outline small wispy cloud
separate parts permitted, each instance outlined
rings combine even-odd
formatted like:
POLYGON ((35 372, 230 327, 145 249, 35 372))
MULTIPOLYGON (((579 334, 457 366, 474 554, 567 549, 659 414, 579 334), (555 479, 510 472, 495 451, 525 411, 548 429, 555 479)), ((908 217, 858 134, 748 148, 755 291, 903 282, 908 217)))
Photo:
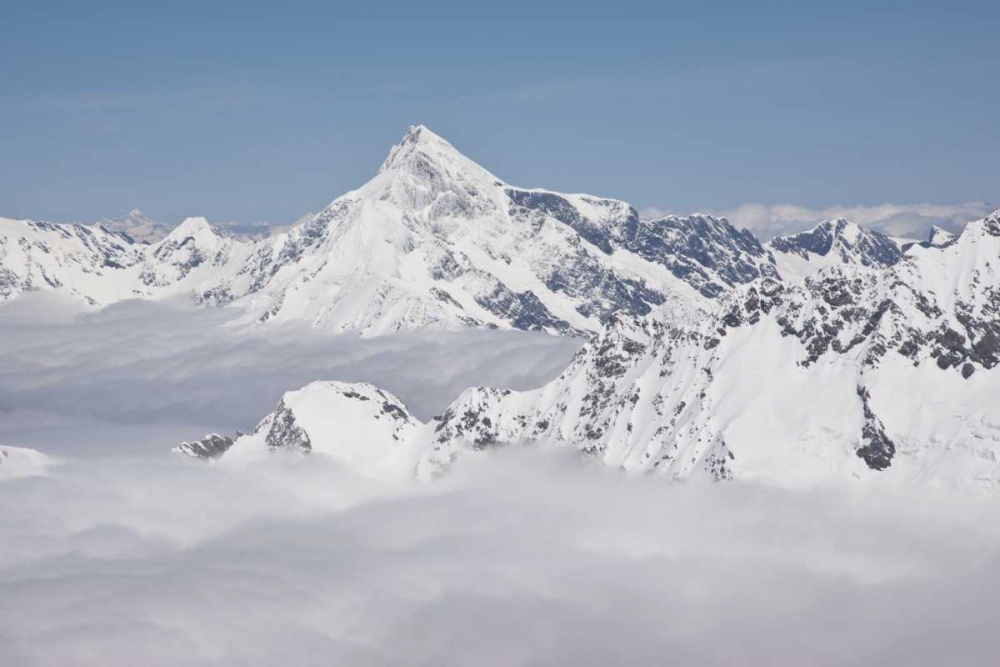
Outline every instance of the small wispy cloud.
MULTIPOLYGON (((708 210, 702 212, 727 218, 737 226, 749 229, 763 239, 807 229, 825 220, 843 218, 897 237, 924 238, 933 224, 952 231, 959 231, 970 221, 981 218, 994 210, 995 206, 981 201, 952 204, 917 203, 904 205, 889 203, 867 206, 862 205, 815 208, 791 204, 768 204, 748 203, 733 208, 708 210)), ((655 219, 678 211, 650 206, 639 213, 645 219, 655 219)))

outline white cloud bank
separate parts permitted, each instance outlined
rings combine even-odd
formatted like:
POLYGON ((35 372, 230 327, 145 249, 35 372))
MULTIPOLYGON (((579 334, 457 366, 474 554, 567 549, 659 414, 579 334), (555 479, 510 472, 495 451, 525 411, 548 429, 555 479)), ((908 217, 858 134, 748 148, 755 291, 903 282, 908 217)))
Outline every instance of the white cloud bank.
POLYGON ((439 413, 468 386, 491 385, 525 389, 541 385, 561 372, 583 341, 532 333, 479 331, 414 333, 365 339, 352 335, 329 336, 307 327, 269 327, 241 336, 224 326, 232 314, 226 310, 176 308, 156 302, 128 301, 73 320, 54 316, 64 311, 49 295, 39 294, 17 299, 0 308, 0 443, 41 448, 58 454, 62 450, 144 448, 157 452, 210 431, 249 430, 273 408, 283 394, 315 380, 368 381, 394 393, 422 420, 439 413), (73 442, 64 442, 65 432, 73 433, 73 442))
POLYGON ((321 455, 281 456, 247 467, 205 465, 166 454, 178 438, 199 436, 206 421, 227 428, 250 427, 285 390, 315 379, 368 379, 384 385, 427 414, 441 408, 464 385, 483 382, 531 386, 558 372, 576 346, 560 338, 491 332, 365 340, 272 330, 269 338, 233 335, 217 328, 224 311, 185 311, 132 302, 77 320, 27 318, 25 309, 0 308, 0 443, 41 447, 56 460, 33 476, 0 478, 0 666, 9 667, 248 665, 568 665, 647 664, 716 665, 990 665, 1000 650, 994 611, 1000 588, 1000 507, 995 499, 881 492, 861 484, 795 493, 744 484, 675 484, 584 464, 573 454, 513 448, 493 454, 465 457, 444 480, 391 488, 354 477, 321 455))
POLYGON ((237 471, 180 461, 70 460, 45 477, 0 482, 0 652, 4 665, 431 665, 602 665, 613 664, 784 665, 990 665, 1000 646, 994 627, 1000 533, 996 503, 926 495, 885 495, 855 487, 795 493, 745 485, 668 484, 661 478, 631 478, 615 471, 584 466, 571 457, 510 451, 461 464, 453 477, 403 489, 382 489, 352 478, 317 455, 237 471))
MULTIPOLYGON (((984 217, 997 207, 984 202, 968 202, 953 205, 931 204, 926 203, 909 205, 885 204, 870 206, 835 206, 824 208, 813 208, 789 204, 745 204, 734 208, 704 211, 710 214, 727 218, 738 227, 750 229, 761 238, 766 239, 808 229, 825 220, 843 218, 897 237, 925 240, 931 226, 936 225, 954 232, 960 231, 966 223, 984 217)), ((653 207, 642 210, 641 215, 644 219, 654 219, 671 213, 665 209, 653 207)))

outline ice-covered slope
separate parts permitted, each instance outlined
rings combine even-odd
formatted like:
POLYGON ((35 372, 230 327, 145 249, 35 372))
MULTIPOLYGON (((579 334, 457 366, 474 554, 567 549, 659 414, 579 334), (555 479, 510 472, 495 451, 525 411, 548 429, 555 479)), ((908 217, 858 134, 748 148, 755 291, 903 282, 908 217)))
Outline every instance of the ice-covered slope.
MULTIPOLYGON (((646 317, 616 315, 602 334, 588 343, 559 378, 539 389, 523 392, 486 388, 467 389, 438 419, 419 425, 398 402, 368 386, 332 385, 332 390, 303 389, 311 398, 308 411, 323 418, 299 418, 299 403, 285 402, 257 431, 273 430, 273 424, 300 425, 311 441, 324 438, 327 453, 339 455, 339 433, 366 433, 366 440, 344 445, 353 461, 359 447, 369 448, 368 472, 384 454, 413 473, 435 474, 466 453, 524 441, 569 447, 611 466, 677 478, 764 479, 795 485, 838 478, 870 478, 892 483, 921 483, 964 488, 995 488, 1000 481, 1000 410, 996 406, 1000 381, 1000 212, 970 225, 956 241, 943 247, 917 248, 889 269, 850 264, 830 267, 789 286, 771 277, 730 291, 708 308, 676 298, 646 317), (375 419, 387 401, 404 426, 387 439, 375 419)), ((235 442, 233 453, 260 448, 260 434, 235 442)))
POLYGON ((826 267, 844 265, 884 268, 896 264, 902 255, 899 245, 889 237, 877 231, 868 229, 843 219, 822 222, 811 230, 772 239, 766 246, 771 251, 776 262, 778 272, 784 280, 793 281, 812 275, 826 267))
POLYGON ((44 272, 14 255, 1 264, 10 274, 3 300, 24 289, 65 289, 92 305, 105 305, 119 299, 189 295, 199 302, 241 309, 243 323, 302 321, 336 331, 355 330, 370 335, 426 326, 453 328, 476 326, 568 332, 597 331, 613 312, 643 315, 672 295, 703 302, 774 271, 769 255, 751 233, 734 229, 727 221, 704 216, 640 221, 635 209, 622 201, 509 186, 457 151, 450 144, 420 125, 409 130, 369 183, 336 199, 322 212, 284 232, 255 241, 233 237, 198 218, 189 219, 158 242, 143 246, 102 229, 38 223, 8 223, 2 230, 6 247, 19 247, 25 234, 40 258, 46 248, 71 260, 44 263, 44 272), (77 251, 91 237, 102 239, 102 247, 114 244, 115 254, 77 251), (80 272, 88 275, 86 282, 75 279, 80 272))

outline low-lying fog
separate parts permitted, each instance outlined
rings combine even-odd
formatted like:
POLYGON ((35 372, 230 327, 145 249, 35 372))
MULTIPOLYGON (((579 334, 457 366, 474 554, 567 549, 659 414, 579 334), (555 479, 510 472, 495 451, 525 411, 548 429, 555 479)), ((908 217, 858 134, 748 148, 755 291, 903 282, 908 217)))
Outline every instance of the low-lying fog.
POLYGON ((395 394, 422 420, 440 413, 465 387, 483 385, 527 389, 543 384, 560 373, 584 341, 526 332, 481 331, 412 333, 366 339, 353 335, 322 335, 307 327, 266 327, 247 333, 228 327, 229 311, 181 308, 154 302, 125 302, 90 315, 41 318, 38 313, 65 313, 65 305, 42 295, 29 295, 0 308, 0 443, 35 447, 54 452, 112 451, 152 449, 157 455, 180 440, 200 437, 210 430, 230 434, 237 429, 248 431, 276 405, 282 394, 316 380, 368 381, 395 394), (73 441, 60 440, 70 433, 73 441))
POLYGON ((284 331, 273 340, 221 332, 218 312, 177 310, 149 304, 125 304, 77 322, 39 320, 0 308, 0 445, 35 447, 55 456, 55 463, 34 476, 0 478, 0 665, 605 665, 610 664, 755 665, 985 665, 1000 655, 1000 638, 994 629, 1000 530, 998 503, 986 496, 957 497, 920 489, 891 492, 858 484, 794 491, 744 484, 671 484, 660 478, 631 476, 583 462, 567 452, 514 447, 498 454, 466 457, 445 479, 390 488, 356 477, 321 457, 280 456, 245 468, 203 465, 167 454, 171 445, 209 430, 249 429, 284 392, 315 379, 370 380, 396 393, 424 418, 439 410, 466 384, 532 386, 556 375, 580 343, 541 336, 491 332, 393 337, 371 341, 284 331))

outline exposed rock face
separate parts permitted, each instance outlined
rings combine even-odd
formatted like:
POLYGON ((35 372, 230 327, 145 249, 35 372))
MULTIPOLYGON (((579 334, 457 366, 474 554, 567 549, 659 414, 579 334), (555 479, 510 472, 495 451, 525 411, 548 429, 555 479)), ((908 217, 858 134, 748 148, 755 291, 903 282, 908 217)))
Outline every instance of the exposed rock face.
POLYGON ((843 219, 822 222, 812 230, 772 239, 767 245, 776 263, 777 273, 783 281, 794 283, 829 267, 861 267, 884 269, 893 266, 902 258, 905 248, 900 247, 894 240, 877 231, 866 229, 843 219))
POLYGON ((894 241, 880 232, 863 228, 844 219, 830 221, 826 221, 811 230, 773 239, 768 245, 773 251, 794 254, 806 259, 813 255, 822 257, 834 252, 844 264, 858 264, 868 267, 888 267, 898 262, 902 256, 902 251, 894 241))
POLYGON ((1000 360, 1000 259, 991 253, 1000 247, 985 231, 983 221, 972 223, 960 239, 942 248, 920 248, 889 271, 851 271, 844 268, 828 271, 805 280, 802 286, 784 294, 779 319, 786 332, 799 338, 811 353, 806 361, 813 361, 829 349, 845 354, 862 343, 869 343, 864 363, 875 366, 887 350, 893 350, 917 364, 933 358, 939 367, 972 374, 965 366, 993 368, 1000 360))
POLYGON ((747 230, 737 230, 726 219, 700 215, 685 217, 672 216, 649 222, 631 221, 625 228, 623 247, 652 262, 663 264, 678 278, 689 284, 706 297, 715 298, 731 287, 749 283, 763 276, 772 277, 776 274, 772 259, 754 235, 747 230))
POLYGON ((294 413, 282 401, 273 413, 255 428, 254 434, 263 432, 267 446, 271 449, 298 449, 304 452, 309 452, 312 448, 310 437, 296 422, 294 413))
POLYGON ((895 452, 895 445, 886 434, 883 424, 873 412, 870 406, 870 395, 867 389, 863 387, 858 387, 857 393, 862 402, 864 419, 862 430, 861 446, 857 450, 857 455, 864 460, 868 467, 874 470, 883 470, 889 467, 895 452))

